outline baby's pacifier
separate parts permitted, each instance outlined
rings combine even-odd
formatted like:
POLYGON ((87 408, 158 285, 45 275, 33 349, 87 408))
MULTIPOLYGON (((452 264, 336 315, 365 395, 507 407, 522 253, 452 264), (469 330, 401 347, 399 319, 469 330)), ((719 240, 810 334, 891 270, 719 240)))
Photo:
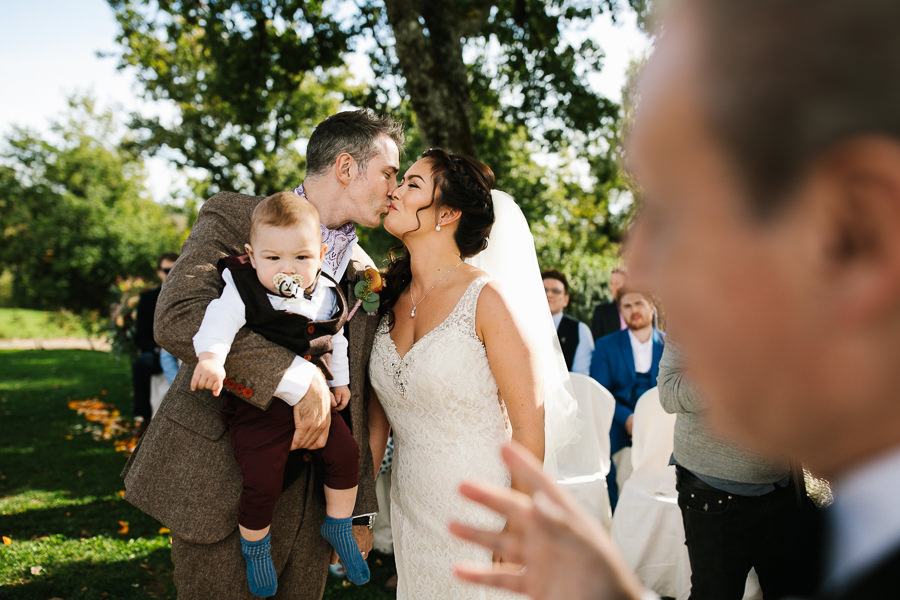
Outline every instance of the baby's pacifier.
POLYGON ((297 274, 291 275, 279 272, 273 276, 273 284, 278 293, 283 296, 292 298, 297 297, 303 292, 305 280, 302 275, 297 274))

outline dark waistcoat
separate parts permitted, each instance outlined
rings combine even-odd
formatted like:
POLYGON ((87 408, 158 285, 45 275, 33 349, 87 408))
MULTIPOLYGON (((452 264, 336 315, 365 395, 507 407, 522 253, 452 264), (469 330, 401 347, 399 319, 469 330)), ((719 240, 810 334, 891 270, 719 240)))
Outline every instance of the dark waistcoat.
POLYGON ((579 341, 579 325, 578 321, 564 314, 563 313, 557 332, 561 348, 566 362, 567 368, 571 371, 575 355, 579 341))
MULTIPOLYGON (((251 265, 248 254, 237 256, 231 256, 221 259, 217 266, 220 273, 227 267, 231 272, 237 289, 245 306, 246 324, 250 329, 271 341, 287 348, 319 367, 327 380, 333 379, 329 366, 333 348, 331 337, 336 334, 347 321, 348 308, 346 298, 337 284, 333 287, 338 299, 338 310, 329 320, 315 321, 303 315, 274 309, 269 301, 266 288, 259 282, 256 271, 251 265)), ((324 277, 334 282, 326 273, 321 273, 319 277, 324 277)))

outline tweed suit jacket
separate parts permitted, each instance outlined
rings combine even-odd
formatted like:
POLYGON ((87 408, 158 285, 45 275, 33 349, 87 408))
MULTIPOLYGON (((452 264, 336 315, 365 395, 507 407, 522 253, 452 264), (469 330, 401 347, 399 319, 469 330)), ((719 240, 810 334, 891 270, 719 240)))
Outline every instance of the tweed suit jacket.
MULTIPOLYGON (((185 362, 123 472, 126 491, 124 498, 162 523, 179 537, 193 543, 208 544, 222 540, 237 528, 237 502, 243 482, 220 413, 220 400, 207 390, 190 391, 190 380, 196 360, 191 340, 201 324, 207 304, 222 293, 223 283, 215 267, 220 258, 244 252, 243 244, 249 239, 251 212, 262 198, 232 193, 220 193, 207 200, 162 290, 156 310, 155 337, 160 345, 185 362)), ((359 485, 355 515, 377 511, 372 457, 369 445, 366 398, 368 361, 378 319, 359 310, 344 327, 349 344, 350 389, 349 424, 360 449, 359 485)), ((295 354, 244 327, 236 336, 225 365, 226 374, 245 401, 267 410, 274 392, 295 354)), ((324 499, 321 489, 311 491, 310 486, 293 485, 281 495, 276 511, 288 517, 281 522, 299 523, 305 518, 317 518, 324 513, 324 499)), ((357 245, 341 283, 347 297, 353 299, 352 286, 372 264, 371 259, 357 245)), ((312 480, 312 463, 308 463, 299 479, 312 480)), ((273 543, 289 543, 293 536, 273 536, 273 543)), ((286 555, 289 548, 273 548, 273 552, 286 555)))

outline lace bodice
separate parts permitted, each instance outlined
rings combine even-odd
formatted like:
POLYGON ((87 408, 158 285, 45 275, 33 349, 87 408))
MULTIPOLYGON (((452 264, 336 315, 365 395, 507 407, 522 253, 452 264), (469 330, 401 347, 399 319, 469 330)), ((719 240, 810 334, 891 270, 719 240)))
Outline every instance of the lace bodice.
POLYGON ((458 561, 490 561, 490 554, 453 539, 446 530, 450 519, 499 529, 504 523, 481 507, 462 499, 457 490, 462 479, 475 479, 509 486, 509 477, 499 457, 499 446, 510 439, 511 428, 481 340, 476 336, 475 317, 479 295, 488 279, 482 277, 471 282, 454 309, 443 322, 421 338, 401 358, 389 333, 385 317, 379 325, 372 350, 369 371, 372 384, 391 423, 394 439, 391 521, 399 579, 398 598, 429 598, 478 599, 510 597, 503 593, 460 583, 452 577, 451 567, 458 561))

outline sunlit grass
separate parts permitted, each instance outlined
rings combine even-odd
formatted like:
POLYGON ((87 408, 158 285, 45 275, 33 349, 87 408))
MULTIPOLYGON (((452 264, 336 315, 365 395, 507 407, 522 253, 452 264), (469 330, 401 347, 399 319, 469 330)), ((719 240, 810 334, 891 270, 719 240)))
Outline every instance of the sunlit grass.
MULTIPOLYGON (((106 353, 86 351, 28 351, 0 351, 0 539, 0 597, 26 600, 131 599, 174 599, 169 534, 160 524, 122 499, 123 485, 119 475, 127 456, 117 450, 116 440, 127 434, 117 428, 128 425, 131 398, 129 365, 106 353)), ((380 587, 391 573, 389 565, 373 565, 373 584, 345 587, 344 582, 329 578, 325 599, 374 600, 390 598, 380 587)))
POLYGON ((43 338, 66 337, 84 337, 88 335, 81 322, 76 316, 67 313, 43 311, 15 308, 0 308, 0 339, 9 338, 43 338))

